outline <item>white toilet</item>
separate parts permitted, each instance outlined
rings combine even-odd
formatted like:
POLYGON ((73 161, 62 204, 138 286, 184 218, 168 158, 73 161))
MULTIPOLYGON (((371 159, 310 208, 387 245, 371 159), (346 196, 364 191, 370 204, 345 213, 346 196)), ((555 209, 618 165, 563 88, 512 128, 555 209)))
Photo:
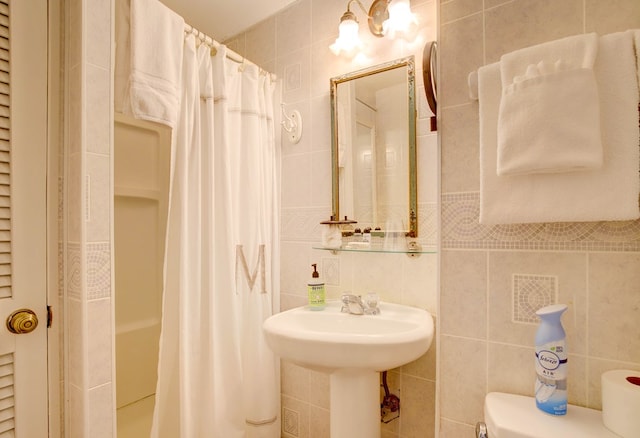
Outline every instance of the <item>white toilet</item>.
POLYGON ((481 423, 477 429, 477 438, 616 438, 620 437, 606 429, 603 423, 601 411, 570 405, 568 407, 566 415, 556 417, 542 412, 536 408, 535 401, 533 397, 493 392, 485 395, 484 414, 487 432, 481 423))

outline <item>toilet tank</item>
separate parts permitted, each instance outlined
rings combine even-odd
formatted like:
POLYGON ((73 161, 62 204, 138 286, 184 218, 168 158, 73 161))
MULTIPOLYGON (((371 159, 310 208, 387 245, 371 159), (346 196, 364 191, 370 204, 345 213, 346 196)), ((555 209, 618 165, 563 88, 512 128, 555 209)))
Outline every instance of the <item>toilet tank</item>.
POLYGON ((486 395, 484 409, 485 422, 488 430, 488 438, 619 438, 619 436, 606 429, 602 421, 601 411, 570 405, 567 410, 567 414, 563 416, 554 416, 544 413, 537 409, 534 398, 518 395, 493 392, 486 395))

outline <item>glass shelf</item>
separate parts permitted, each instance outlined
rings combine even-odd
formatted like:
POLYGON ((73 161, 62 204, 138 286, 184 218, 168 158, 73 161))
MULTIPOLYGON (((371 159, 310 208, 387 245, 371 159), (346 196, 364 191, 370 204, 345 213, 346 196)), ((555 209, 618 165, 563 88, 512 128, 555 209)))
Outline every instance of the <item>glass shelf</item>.
POLYGON ((437 251, 435 246, 419 246, 415 249, 402 248, 398 249, 392 249, 384 248, 384 244, 377 244, 373 243, 367 246, 360 245, 356 246, 350 244, 350 243, 346 243, 338 248, 329 248, 318 245, 311 246, 314 249, 330 251, 334 254, 341 252, 357 252, 380 253, 396 253, 405 254, 411 257, 416 257, 422 254, 435 254, 437 251))

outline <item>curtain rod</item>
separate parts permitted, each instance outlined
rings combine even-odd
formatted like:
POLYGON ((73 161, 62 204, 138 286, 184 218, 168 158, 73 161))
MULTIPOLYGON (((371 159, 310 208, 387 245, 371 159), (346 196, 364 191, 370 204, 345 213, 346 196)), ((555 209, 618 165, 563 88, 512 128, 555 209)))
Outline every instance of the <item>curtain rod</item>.
MULTIPOLYGON (((185 33, 191 33, 203 43, 210 47, 212 56, 214 56, 221 44, 219 42, 190 25, 185 23, 185 33)), ((249 61, 244 57, 227 47, 226 54, 227 58, 235 62, 243 64, 249 64, 258 67, 261 72, 270 76, 271 80, 275 81, 278 78, 275 74, 267 71, 253 62, 249 61)))

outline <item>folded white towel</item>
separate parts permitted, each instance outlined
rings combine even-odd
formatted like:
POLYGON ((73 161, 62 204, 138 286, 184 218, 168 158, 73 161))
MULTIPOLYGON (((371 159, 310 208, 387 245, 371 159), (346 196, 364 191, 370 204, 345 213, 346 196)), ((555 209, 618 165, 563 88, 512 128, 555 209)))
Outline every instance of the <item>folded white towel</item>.
POLYGON ((519 50, 502 56, 500 64, 502 91, 498 122, 497 175, 509 175, 579 171, 599 168, 603 164, 598 91, 593 67, 597 52, 598 40, 596 33, 570 37, 519 50))
POLYGON ((138 118, 152 121, 175 127, 179 110, 179 93, 184 33, 184 19, 157 0, 131 0, 128 8, 129 0, 121 0, 116 9, 119 14, 117 21, 116 37, 117 47, 116 64, 115 109, 138 118))
POLYGON ((502 56, 500 63, 500 71, 502 87, 506 88, 516 80, 518 76, 524 76, 529 65, 536 65, 542 61, 547 65, 552 66, 559 60, 568 67, 590 69, 594 67, 598 52, 598 35, 593 33, 572 36, 533 46, 511 52, 502 56))
POLYGON ((603 166, 598 170, 568 173, 498 176, 496 170, 498 113, 500 102, 501 85, 500 65, 496 63, 479 69, 481 197, 480 222, 486 224, 561 222, 612 220, 630 220, 639 218, 638 194, 640 190, 639 170, 638 89, 636 77, 636 62, 633 50, 632 36, 629 31, 599 37, 598 56, 594 66, 599 92, 604 153, 603 166))

